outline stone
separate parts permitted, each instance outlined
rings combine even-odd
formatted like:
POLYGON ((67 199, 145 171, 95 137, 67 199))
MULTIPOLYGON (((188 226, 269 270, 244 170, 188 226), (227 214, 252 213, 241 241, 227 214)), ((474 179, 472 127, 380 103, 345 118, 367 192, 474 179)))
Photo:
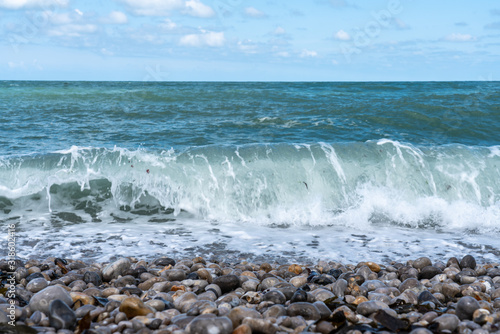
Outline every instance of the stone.
POLYGON ((415 278, 408 278, 402 282, 399 287, 399 291, 402 293, 406 290, 416 288, 420 286, 420 282, 415 278))
POLYGON ((336 297, 334 293, 330 291, 323 288, 318 288, 311 292, 311 294, 314 298, 315 301, 322 301, 322 302, 329 299, 334 298, 336 297))
POLYGON ((331 311, 325 303, 321 301, 315 301, 313 304, 318 310, 320 314, 320 318, 322 319, 326 319, 330 316, 332 312, 331 311))
POLYGON ((77 319, 75 313, 71 309, 66 303, 59 299, 55 299, 50 302, 49 309, 49 322, 50 326, 56 329, 72 329, 75 327, 77 319))
POLYGON ((244 282, 243 283, 241 287, 246 291, 256 291, 258 286, 260 282, 256 279, 249 279, 244 282))
POLYGON ((213 280, 213 284, 214 284, 220 287, 222 293, 225 293, 230 292, 234 290, 240 286, 240 281, 238 277, 238 276, 230 274, 231 275, 225 275, 218 277, 213 280))
POLYGON ((398 332, 408 327, 409 326, 408 322, 397 318, 380 309, 373 315, 373 319, 379 323, 386 328, 390 329, 393 332, 398 332))
POLYGON ((416 328, 411 331, 410 334, 432 334, 432 332, 426 328, 422 327, 418 328, 416 328))
POLYGON ((307 283, 307 277, 303 276, 294 276, 296 277, 291 278, 289 282, 295 287, 298 288, 302 286, 307 283))
POLYGON ((79 306, 86 305, 92 305, 95 303, 95 299, 93 297, 81 292, 70 292, 70 295, 74 304, 79 306), (82 303, 80 304, 77 303, 82 303))
POLYGON ((245 318, 242 323, 242 324, 247 325, 251 328, 252 332, 253 333, 274 334, 275 334, 277 330, 276 326, 273 325, 273 323, 266 319, 249 318, 245 318))
POLYGON ((272 317, 273 318, 278 318, 282 316, 286 316, 287 314, 287 309, 282 305, 275 304, 267 309, 263 314, 263 317, 266 318, 272 317))
POLYGON ((157 259, 152 263, 155 265, 164 267, 169 265, 173 267, 176 263, 174 259, 166 257, 162 257, 157 259))
POLYGON ((441 303, 433 294, 426 290, 424 291, 422 291, 418 296, 418 304, 421 304, 425 302, 429 301, 435 304, 436 305, 441 305, 441 303))
POLYGON ((115 278, 118 278, 118 276, 122 275, 130 268, 131 264, 130 260, 127 258, 122 258, 118 260, 107 265, 102 271, 103 280, 108 282, 115 278))
POLYGON ((233 326, 231 320, 227 317, 210 317, 201 316, 194 318, 187 326, 185 331, 189 334, 231 334, 233 330, 233 326))
POLYGON ((298 302, 296 303, 290 304, 287 309, 287 314, 292 317, 295 316, 301 316, 306 320, 318 320, 321 318, 319 310, 312 304, 311 303, 303 302, 298 302))
POLYGON ((292 285, 287 283, 280 283, 275 286, 276 289, 284 294, 287 300, 290 300, 297 289, 292 285))
MULTIPOLYGON (((377 300, 385 303, 389 305, 391 302, 392 298, 385 294, 381 293, 369 292, 368 295, 368 300, 377 300)), ((361 297, 358 297, 355 299, 359 298, 361 297)))
POLYGON ((130 285, 134 285, 136 284, 136 280, 133 276, 129 275, 125 275, 125 276, 120 277, 114 282, 114 286, 117 288, 122 288, 130 285))
POLYGON ((432 264, 431 260, 427 257, 421 257, 413 261, 412 265, 415 269, 420 270, 425 267, 427 266, 431 266, 432 264))
POLYGON ((474 269, 476 268, 476 261, 474 257, 470 255, 467 255, 463 257, 459 264, 460 268, 463 269, 467 268, 474 269))
POLYGON ((247 324, 243 324, 237 327, 233 330, 232 334, 252 334, 252 329, 247 324))
POLYGON ((301 266, 296 264, 293 264, 288 267, 288 271, 293 273, 297 275, 301 274, 303 271, 302 267, 301 266))
POLYGON ((262 315, 257 311, 253 309, 245 307, 240 306, 232 309, 231 310, 227 316, 232 322, 233 327, 235 328, 239 326, 245 318, 262 318, 262 315))
POLYGON ((185 292, 174 300, 174 304, 175 308, 183 313, 186 313, 193 305, 195 303, 198 301, 197 295, 192 292, 185 292))
POLYGON ((443 283, 441 292, 447 299, 451 299, 455 297, 460 291, 460 286, 456 283, 443 283))
POLYGON ((461 320, 471 320, 473 315, 474 311, 480 308, 478 301, 474 298, 470 296, 461 297, 457 304, 455 313, 457 317, 461 320))
POLYGON ((376 273, 377 273, 381 271, 381 267, 377 263, 371 262, 365 262, 365 263, 370 269, 372 271, 376 273))
POLYGON ((262 301, 269 301, 275 304, 283 304, 286 302, 286 298, 284 294, 280 291, 276 290, 272 290, 267 292, 262 296, 262 301))
POLYGON ((161 273, 161 277, 163 277, 167 279, 169 281, 181 281, 185 279, 186 279, 186 274, 183 270, 179 269, 169 269, 171 270, 166 270, 161 273))
POLYGON ((92 305, 84 305, 75 310, 75 314, 77 317, 78 318, 82 318, 89 313, 97 308, 96 306, 92 305))
POLYGON ((136 316, 145 316, 149 314, 154 312, 144 304, 141 299, 140 299, 136 297, 128 297, 121 302, 119 309, 119 311, 124 313, 127 315, 128 319, 132 319, 136 316))
POLYGON ((260 288, 260 290, 264 290, 269 289, 274 286, 281 282, 281 280, 276 277, 267 277, 261 281, 260 288))
POLYGON ((97 272, 91 271, 87 271, 84 273, 83 280, 84 282, 88 284, 91 283, 95 286, 97 287, 101 285, 102 284, 102 280, 100 276, 97 272))
POLYGON ((458 326, 460 322, 459 318, 456 315, 452 314, 444 314, 434 319, 433 322, 434 323, 438 325, 438 330, 441 331, 448 331, 453 332, 458 326))
POLYGON ((390 307, 386 304, 382 302, 374 300, 370 301, 367 301, 363 302, 358 305, 356 310, 357 312, 358 313, 362 315, 367 316, 379 310, 386 309, 390 307))
POLYGON ((335 281, 334 280, 326 275, 322 275, 324 274, 315 276, 311 279, 311 283, 314 283, 320 285, 326 285, 331 284, 335 281))
POLYGON ((442 270, 436 267, 432 266, 427 266, 423 268, 422 268, 418 276, 419 279, 430 279, 437 275, 442 273, 442 270))
POLYGON ((333 292, 336 296, 340 298, 344 298, 346 289, 347 289, 348 284, 346 280, 344 279, 339 279, 334 283, 333 292))
POLYGON ((166 303, 163 301, 159 299, 153 299, 155 300, 150 300, 144 303, 146 305, 160 312, 164 310, 166 306, 166 303))
POLYGON ((52 301, 58 299, 62 301, 68 305, 68 306, 72 305, 73 301, 71 297, 70 293, 60 286, 49 286, 34 295, 33 296, 30 301, 29 304, 31 311, 40 311, 48 315, 49 313, 49 306, 52 301))
POLYGON ((293 295, 292 296, 290 300, 291 303, 302 302, 306 302, 308 298, 307 292, 301 289, 297 289, 293 295))
POLYGON ((45 279, 46 278, 34 278, 36 279, 32 279, 26 286, 26 290, 27 290, 33 293, 36 293, 46 288, 49 284, 45 279))
POLYGON ((387 286, 381 281, 379 280, 366 280, 361 286, 366 288, 368 292, 373 291, 379 288, 383 288, 387 286))

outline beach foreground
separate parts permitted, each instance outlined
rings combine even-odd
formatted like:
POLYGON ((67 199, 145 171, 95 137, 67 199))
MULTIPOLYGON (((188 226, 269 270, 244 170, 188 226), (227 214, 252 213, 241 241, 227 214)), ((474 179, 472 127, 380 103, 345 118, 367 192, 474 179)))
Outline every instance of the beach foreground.
POLYGON ((179 260, 163 257, 148 261, 132 258, 122 258, 110 263, 85 263, 81 261, 56 259, 17 261, 14 274, 9 274, 9 263, 5 260, 0 261, 3 297, 0 297, 0 320, 2 333, 151 333, 289 333, 312 332, 326 333, 397 332, 426 333, 434 332, 480 333, 500 331, 500 263, 477 263, 473 256, 467 255, 461 259, 453 258, 433 261, 425 256, 405 263, 392 262, 386 265, 369 262, 354 264, 320 261, 315 264, 227 263, 201 257, 179 260))

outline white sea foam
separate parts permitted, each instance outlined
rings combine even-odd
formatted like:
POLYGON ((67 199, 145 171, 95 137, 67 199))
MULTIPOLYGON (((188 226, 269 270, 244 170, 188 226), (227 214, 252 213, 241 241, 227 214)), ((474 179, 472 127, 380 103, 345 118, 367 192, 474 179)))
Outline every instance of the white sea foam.
POLYGON ((226 250, 263 256, 268 253, 279 257, 280 252, 291 252, 298 258, 327 256, 361 259, 367 251, 383 250, 380 256, 405 257, 410 249, 412 254, 424 254, 427 248, 451 254, 459 250, 466 250, 487 257, 498 252, 500 227, 500 156, 492 153, 496 148, 467 147, 458 145, 425 148, 387 140, 373 142, 332 145, 327 143, 290 145, 218 146, 199 147, 178 151, 151 152, 140 150, 85 148, 75 147, 49 155, 4 159, 0 162, 0 209, 4 212, 0 219, 18 221, 25 255, 41 255, 58 252, 104 258, 116 247, 123 253, 161 252, 166 248, 172 252, 187 253, 203 249, 221 255, 226 250), (486 252, 478 243, 486 245, 486 252), (392 242, 391 248, 383 245, 392 242))

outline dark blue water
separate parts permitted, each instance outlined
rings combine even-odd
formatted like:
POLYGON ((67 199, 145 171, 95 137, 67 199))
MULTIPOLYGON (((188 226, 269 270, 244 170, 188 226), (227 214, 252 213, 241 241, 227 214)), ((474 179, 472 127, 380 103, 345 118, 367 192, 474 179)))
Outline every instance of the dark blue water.
POLYGON ((428 82, 410 83, 214 83, 70 82, 4 82, 0 82, 0 121, 2 125, 0 154, 44 153, 73 146, 120 147, 135 149, 140 146, 155 150, 207 145, 265 143, 362 142, 384 138, 420 145, 440 145, 454 143, 489 146, 498 144, 498 133, 500 114, 500 82, 469 82, 447 83, 428 82))
POLYGON ((0 221, 4 224, 15 221, 23 238, 26 256, 43 256, 65 251, 77 256, 109 258, 111 252, 146 254, 166 247, 180 254, 191 252, 235 252, 280 254, 287 249, 296 249, 292 256, 307 258, 334 252, 327 245, 344 238, 346 244, 332 255, 351 260, 364 257, 366 252, 380 252, 380 258, 425 253, 427 248, 445 254, 466 250, 485 258, 498 255, 500 225, 500 82, 302 83, 233 83, 23 82, 3 81, 0 86, 0 221), (359 235, 375 235, 371 240, 350 244, 359 235), (170 239, 168 246, 155 238, 161 235, 170 239), (301 238, 308 233, 317 244, 301 238))

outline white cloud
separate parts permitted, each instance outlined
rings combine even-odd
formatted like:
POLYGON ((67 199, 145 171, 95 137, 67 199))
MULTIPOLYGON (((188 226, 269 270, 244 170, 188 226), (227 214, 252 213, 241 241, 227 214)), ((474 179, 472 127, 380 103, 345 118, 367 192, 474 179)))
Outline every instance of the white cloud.
POLYGON ((394 18, 392 21, 394 25, 395 25, 397 29, 402 30, 406 30, 410 29, 409 25, 405 22, 397 18, 394 18))
POLYGON ((276 56, 281 57, 288 57, 290 56, 288 52, 284 51, 282 52, 280 52, 276 53, 276 56))
POLYGON ((103 48, 100 50, 103 55, 109 56, 113 56, 114 54, 114 53, 110 51, 105 48, 103 48))
POLYGON ((15 9, 29 8, 36 7, 49 7, 58 6, 62 7, 67 6, 69 0, 0 0, 0 8, 15 9))
POLYGON ((273 31, 273 34, 278 35, 282 35, 286 33, 285 29, 279 26, 273 31))
POLYGON ((224 32, 216 32, 201 30, 201 34, 191 34, 183 36, 180 40, 181 45, 197 47, 207 46, 214 47, 220 47, 224 45, 225 41, 224 32))
POLYGON ((206 5, 199 0, 186 0, 188 1, 180 0, 121 0, 121 2, 125 3, 133 14, 144 16, 164 16, 169 15, 171 11, 180 11, 185 14, 197 17, 211 17, 215 15, 214 11, 211 7, 206 5))
POLYGON ((118 11, 112 11, 108 16, 102 19, 102 22, 110 24, 124 24, 128 22, 128 19, 125 13, 118 11))
POLYGON ((57 25, 68 24, 72 23, 74 20, 72 17, 71 13, 48 13, 50 18, 50 22, 57 25))
POLYGON ((454 33, 445 37, 445 40, 455 42, 464 42, 475 41, 477 38, 469 34, 466 34, 454 33))
POLYGON ((57 27, 57 29, 52 29, 47 33, 51 36, 55 36, 59 37, 63 36, 70 37, 79 37, 85 34, 93 33, 97 31, 98 27, 93 24, 68 24, 57 27))
POLYGON ((78 9, 73 10, 78 14, 78 15, 83 16, 83 12, 78 9))
POLYGON ((168 18, 161 23, 159 25, 160 28, 166 30, 172 30, 176 28, 177 26, 177 24, 173 22, 168 18))
POLYGON ((262 18, 266 16, 267 15, 263 12, 253 7, 249 7, 245 8, 245 14, 248 16, 256 18, 262 18))
POLYGON ((26 67, 23 61, 18 62, 14 62, 10 61, 8 63, 9 68, 22 68, 26 69, 26 67))
POLYGON ((351 39, 351 37, 348 33, 341 29, 334 35, 335 39, 340 40, 346 41, 351 39))
POLYGON ((126 4, 133 13, 137 15, 148 16, 161 16, 168 15, 170 11, 175 10, 179 10, 184 9, 185 5, 184 0, 122 0, 122 2, 126 4))
POLYGON ((204 4, 198 0, 188 0, 190 1, 186 1, 185 5, 186 7, 185 11, 188 15, 205 18, 214 16, 215 14, 214 10, 210 7, 204 4))
POLYGON ((317 57, 317 55, 318 55, 316 51, 314 51, 305 49, 301 52, 300 56, 301 58, 312 57, 317 57))
POLYGON ((250 40, 246 40, 244 41, 239 41, 238 43, 238 47, 242 52, 250 54, 254 54, 257 53, 257 45, 256 45, 250 40))

